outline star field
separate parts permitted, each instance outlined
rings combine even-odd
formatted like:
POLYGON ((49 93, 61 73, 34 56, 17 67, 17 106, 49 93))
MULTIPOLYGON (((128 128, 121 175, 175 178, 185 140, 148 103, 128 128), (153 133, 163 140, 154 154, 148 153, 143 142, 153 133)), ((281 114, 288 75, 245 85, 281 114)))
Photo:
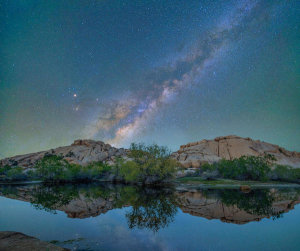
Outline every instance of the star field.
POLYGON ((173 150, 188 142, 230 134, 254 138, 281 145, 287 149, 300 151, 300 31, 300 1, 270 1, 179 1, 174 0, 124 1, 69 1, 0 1, 0 158, 13 155, 32 152, 69 144, 79 138, 89 138, 104 141, 119 147, 126 147, 132 142, 156 143, 169 146, 173 150))

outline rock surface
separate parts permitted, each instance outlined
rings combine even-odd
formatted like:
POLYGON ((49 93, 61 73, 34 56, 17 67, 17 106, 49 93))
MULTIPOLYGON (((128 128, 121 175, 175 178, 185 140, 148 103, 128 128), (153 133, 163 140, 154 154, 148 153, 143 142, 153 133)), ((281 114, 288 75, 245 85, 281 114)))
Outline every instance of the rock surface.
POLYGON ((265 154, 270 154, 275 156, 277 160, 276 163, 278 164, 291 166, 295 168, 300 168, 300 153, 288 151, 283 148, 276 145, 248 138, 244 138, 233 135, 222 137, 218 137, 212 140, 204 140, 180 146, 180 149, 172 154, 172 157, 179 161, 183 166, 189 168, 191 167, 196 168, 205 163, 210 163, 217 162, 223 158, 229 160, 240 157, 244 155, 249 156, 262 156, 265 154))
POLYGON ((21 155, 16 156, 0 160, 0 165, 19 166, 26 168, 29 168, 35 165, 36 162, 41 159, 46 155, 52 154, 53 155, 63 156, 68 162, 76 164, 85 165, 91 162, 97 161, 101 161, 111 163, 115 160, 116 157, 125 157, 128 150, 121 148, 116 148, 112 146, 101 141, 87 140, 75 140, 73 144, 69 146, 60 147, 46 151, 21 155))
MULTIPOLYGON (((278 164, 287 165, 297 168, 300 168, 300 153, 288 151, 283 148, 276 145, 256 140, 230 135, 231 136, 218 137, 213 140, 204 140, 183 145, 182 145, 178 151, 173 153, 172 157, 180 162, 184 167, 191 168, 197 168, 204 163, 210 163, 217 162, 223 158, 230 160, 240 157, 244 155, 251 156, 262 156, 265 154, 271 154, 275 156, 278 164)), ((116 148, 101 141, 87 140, 75 140, 72 145, 60 147, 46 151, 16 156, 0 160, 0 165, 19 166, 26 168, 24 169, 34 166, 37 161, 50 154, 63 156, 68 162, 83 165, 96 161, 102 161, 111 164, 114 162, 117 157, 121 157, 126 158, 129 150, 122 148, 116 148)))
POLYGON ((11 250, 18 251, 49 251, 47 250, 55 251, 59 251, 68 250, 70 249, 65 249, 52 244, 47 242, 42 241, 33 237, 25 235, 25 234, 18 232, 2 231, 4 232, 0 232, 0 250, 5 251, 13 251, 11 250))

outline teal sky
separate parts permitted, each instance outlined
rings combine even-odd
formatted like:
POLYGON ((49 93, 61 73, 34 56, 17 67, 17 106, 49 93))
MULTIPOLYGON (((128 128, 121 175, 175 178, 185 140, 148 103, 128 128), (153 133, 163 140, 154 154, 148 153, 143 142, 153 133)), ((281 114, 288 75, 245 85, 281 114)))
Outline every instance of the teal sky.
POLYGON ((289 150, 300 150, 300 1, 187 1, 165 0, 133 1, 7 1, 0 1, 0 158, 13 155, 32 152, 69 144, 79 138, 90 138, 125 147, 131 142, 156 143, 169 146, 173 150, 188 142, 231 134, 258 139, 283 146, 289 150))

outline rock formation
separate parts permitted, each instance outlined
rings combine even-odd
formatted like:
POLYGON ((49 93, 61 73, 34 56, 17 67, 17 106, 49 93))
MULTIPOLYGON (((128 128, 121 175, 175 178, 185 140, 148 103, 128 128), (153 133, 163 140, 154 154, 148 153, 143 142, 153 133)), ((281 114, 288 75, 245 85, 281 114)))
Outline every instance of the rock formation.
POLYGON ((50 250, 53 251, 57 251, 70 250, 68 249, 62 248, 47 242, 42 241, 30 236, 28 236, 22 233, 18 232, 2 231, 4 232, 0 232, 0 250, 5 251, 13 251, 11 250, 18 251, 46 251, 50 250))
POLYGON ((46 151, 44 151, 11 157, 0 160, 0 166, 8 165, 13 166, 20 166, 25 168, 29 168, 35 165, 36 162, 41 159, 45 156, 50 154, 55 155, 61 156, 68 161, 75 164, 85 165, 91 162, 98 161, 104 161, 102 162, 112 163, 116 157, 125 157, 128 150, 121 148, 116 148, 112 146, 101 141, 87 140, 75 140, 73 144, 69 146, 60 147, 46 151))
MULTIPOLYGON (((300 153, 288 151, 283 148, 276 145, 256 140, 230 135, 231 136, 218 137, 213 140, 204 140, 183 145, 182 145, 178 151, 173 153, 172 157, 180 162, 185 167, 198 167, 204 163, 212 163, 221 160, 222 158, 230 160, 241 157, 242 155, 255 156, 262 156, 265 154, 270 154, 275 156, 278 164, 287 165, 297 168, 300 168, 300 153)), ((63 156, 68 162, 83 165, 96 161, 102 161, 111 164, 114 162, 117 157, 121 157, 126 158, 129 150, 122 148, 116 148, 101 141, 87 140, 75 140, 72 145, 60 147, 46 151, 16 156, 0 160, 0 165, 20 166, 26 168, 32 167, 37 161, 50 154, 63 156)))
POLYGON ((204 140, 180 146, 180 149, 172 154, 172 157, 179 161, 184 167, 192 167, 196 168, 200 166, 204 163, 210 163, 217 162, 223 158, 229 160, 240 157, 244 155, 249 156, 262 156, 265 154, 271 154, 277 159, 276 164, 287 165, 297 168, 300 168, 300 153, 288 151, 283 148, 276 145, 248 138, 244 138, 233 135, 230 136, 218 137, 213 140, 204 140))

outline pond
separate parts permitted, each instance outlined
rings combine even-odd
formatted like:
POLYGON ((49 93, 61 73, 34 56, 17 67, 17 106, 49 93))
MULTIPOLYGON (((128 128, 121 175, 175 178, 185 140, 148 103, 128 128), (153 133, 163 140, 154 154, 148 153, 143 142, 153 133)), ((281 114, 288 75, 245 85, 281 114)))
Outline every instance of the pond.
POLYGON ((40 184, 28 185, 0 186, 0 231, 17 231, 72 250, 299 250, 300 242, 300 203, 300 188, 287 188, 257 189, 245 192, 235 189, 198 189, 186 187, 145 188, 132 186, 90 184, 86 185, 45 186, 40 184))

